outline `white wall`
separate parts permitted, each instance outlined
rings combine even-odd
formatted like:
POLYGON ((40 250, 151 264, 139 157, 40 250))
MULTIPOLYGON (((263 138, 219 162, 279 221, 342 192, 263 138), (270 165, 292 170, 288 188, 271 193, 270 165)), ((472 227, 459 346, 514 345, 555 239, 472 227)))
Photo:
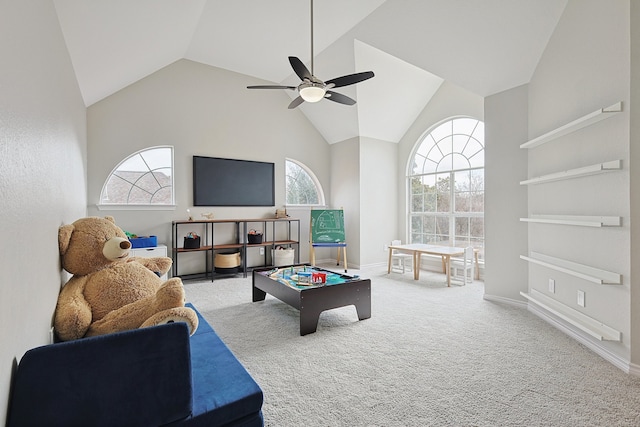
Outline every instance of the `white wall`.
MULTIPOLYGON (((300 111, 286 109, 291 99, 282 91, 249 91, 245 86, 264 83, 244 75, 186 60, 180 60, 137 82, 88 108, 88 185, 89 213, 93 215, 113 215, 120 226, 126 230, 141 235, 157 235, 159 242, 171 247, 171 221, 187 219, 186 209, 190 209, 195 219, 201 218, 202 213, 211 212, 218 218, 251 218, 274 217, 276 208, 284 207, 285 158, 292 158, 305 164, 314 172, 324 189, 327 200, 331 200, 331 182, 329 173, 330 155, 329 145, 300 111), (176 211, 98 211, 96 207, 102 186, 112 169, 124 158, 138 150, 155 145, 171 145, 175 147, 175 183, 176 211), (192 207, 192 158, 196 155, 274 162, 276 166, 276 207, 192 207)), ((181 257, 181 272, 189 272, 191 262, 181 257)), ((202 269, 201 256, 192 261, 194 269, 202 269)), ((308 251, 301 250, 301 260, 307 261, 308 251)), ((310 222, 307 218, 300 218, 303 224, 310 222)))
POLYGON ((365 266, 375 264, 387 265, 389 252, 384 250, 384 245, 388 245, 392 240, 396 239, 398 216, 401 210, 397 191, 399 176, 397 165, 398 144, 370 138, 360 137, 360 189, 361 195, 360 206, 360 265, 365 266))
MULTIPOLYGON (((638 143, 640 139, 640 115, 636 114, 630 115, 630 166, 630 195, 631 201, 630 205, 631 229, 631 266, 630 270, 631 278, 631 293, 630 312, 632 329, 630 335, 632 346, 630 358, 637 375, 640 375, 640 346, 632 344, 640 342, 640 286, 637 278, 640 277, 640 263, 635 261, 640 255, 640 166, 640 147, 638 143)), ((630 21, 631 58, 630 77, 630 98, 629 109, 636 112, 640 111, 640 2, 631 2, 630 8, 631 12, 630 21)))
MULTIPOLYGON (((361 208, 360 201, 363 196, 360 191, 360 170, 362 166, 360 162, 360 143, 359 138, 351 138, 351 139, 331 145, 331 191, 332 197, 328 207, 335 209, 344 209, 345 230, 347 245, 347 262, 352 264, 352 267, 357 268, 360 264, 360 249, 361 233, 360 222, 361 208)), ((336 249, 330 250, 325 248, 316 252, 316 259, 323 259, 328 258, 324 254, 330 253, 329 258, 335 258, 336 249)))
POLYGON ((623 344, 594 343, 627 360, 630 346, 630 288, 632 284, 630 273, 630 188, 629 184, 630 62, 629 1, 570 0, 530 82, 529 89, 529 137, 533 138, 586 114, 622 100, 624 108, 622 113, 528 152, 528 172, 531 177, 622 158, 623 171, 530 186, 528 190, 529 213, 544 214, 613 215, 623 217, 623 226, 619 228, 597 228, 533 224, 529 226, 529 250, 623 274, 623 285, 600 285, 534 265, 529 265, 529 288, 545 293, 562 303, 622 332, 623 344), (586 292, 586 308, 577 306, 577 289, 586 292), (556 293, 550 294, 547 288, 548 278, 556 279, 556 293))
POLYGON ((0 380, 0 421, 6 418, 9 388, 13 369, 26 350, 48 343, 54 310, 61 284, 66 280, 60 268, 57 240, 58 227, 86 214, 85 160, 86 154, 86 131, 85 110, 66 49, 53 4, 49 1, 0 1, 0 8, 0 184, 0 232, 7 240, 0 261, 2 280, 0 287, 0 380))
POLYGON ((527 178, 527 152, 518 147, 527 140, 527 121, 528 87, 524 85, 486 98, 485 103, 485 233, 485 298, 490 299, 522 300, 519 291, 527 291, 528 283, 527 275, 528 267, 518 256, 527 253, 527 224, 519 222, 519 218, 527 216, 527 188, 518 184, 527 178))

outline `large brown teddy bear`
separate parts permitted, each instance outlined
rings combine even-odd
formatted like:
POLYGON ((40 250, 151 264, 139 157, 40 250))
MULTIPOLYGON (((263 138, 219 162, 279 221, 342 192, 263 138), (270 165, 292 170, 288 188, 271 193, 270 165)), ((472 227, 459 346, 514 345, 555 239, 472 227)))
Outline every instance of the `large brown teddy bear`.
POLYGON ((198 321, 195 311, 185 306, 185 295, 183 285, 179 278, 173 278, 163 283, 155 271, 162 275, 168 271, 173 261, 167 257, 145 258, 129 257, 131 244, 126 235, 115 223, 112 217, 89 217, 80 219, 69 225, 59 227, 58 239, 63 268, 73 275, 61 290, 56 307, 54 326, 58 337, 64 341, 173 322, 186 322, 189 326, 191 334, 197 329, 198 321))

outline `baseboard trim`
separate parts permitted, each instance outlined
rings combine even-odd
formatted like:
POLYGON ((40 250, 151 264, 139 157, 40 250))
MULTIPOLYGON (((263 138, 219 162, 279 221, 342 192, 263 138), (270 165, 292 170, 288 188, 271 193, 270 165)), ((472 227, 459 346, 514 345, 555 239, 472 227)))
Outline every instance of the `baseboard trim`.
MULTIPOLYGON (((316 259, 316 266, 333 270, 340 270, 340 269, 344 270, 344 266, 341 258, 339 265, 336 265, 336 258, 331 258, 327 259, 316 259)), ((347 264, 348 270, 360 270, 360 265, 352 263, 347 260, 347 264)))
POLYGON ((640 365, 632 363, 629 363, 629 371, 628 373, 635 376, 640 377, 640 365))
POLYGON ((624 372, 636 376, 640 376, 640 365, 631 365, 630 361, 603 346, 601 342, 597 341, 582 331, 578 329, 561 319, 548 312, 540 307, 533 304, 526 304, 528 311, 532 313, 576 340, 604 359, 624 372))
POLYGON ((366 270, 370 270, 374 271, 383 270, 386 272, 388 266, 387 262, 377 262, 375 263, 365 264, 359 266, 359 269, 366 270))
POLYGON ((483 299, 488 301, 495 302, 503 303, 515 306, 522 308, 526 308, 527 306, 527 302, 510 298, 487 294, 486 293, 483 295, 483 299))

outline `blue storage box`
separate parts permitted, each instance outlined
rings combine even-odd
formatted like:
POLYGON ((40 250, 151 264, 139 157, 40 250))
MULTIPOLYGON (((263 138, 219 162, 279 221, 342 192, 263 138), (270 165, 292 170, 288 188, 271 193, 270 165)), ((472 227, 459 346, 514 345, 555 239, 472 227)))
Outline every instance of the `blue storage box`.
POLYGON ((143 236, 129 239, 132 245, 131 247, 134 248, 157 247, 157 236, 151 236, 143 236))

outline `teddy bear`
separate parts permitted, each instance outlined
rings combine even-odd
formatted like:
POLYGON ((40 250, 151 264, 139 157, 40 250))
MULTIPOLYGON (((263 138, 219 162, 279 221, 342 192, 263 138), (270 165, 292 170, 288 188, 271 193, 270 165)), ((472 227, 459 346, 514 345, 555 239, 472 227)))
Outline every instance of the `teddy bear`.
POLYGON ((116 225, 113 216, 81 218, 71 224, 61 226, 58 231, 59 250, 63 268, 73 276, 64 285, 59 295, 54 316, 54 328, 59 339, 65 341, 173 322, 186 322, 192 335, 197 328, 198 320, 196 312, 185 305, 185 293, 181 278, 172 278, 164 282, 159 277, 168 271, 173 263, 170 257, 145 258, 129 256, 131 244, 123 230, 116 225))

